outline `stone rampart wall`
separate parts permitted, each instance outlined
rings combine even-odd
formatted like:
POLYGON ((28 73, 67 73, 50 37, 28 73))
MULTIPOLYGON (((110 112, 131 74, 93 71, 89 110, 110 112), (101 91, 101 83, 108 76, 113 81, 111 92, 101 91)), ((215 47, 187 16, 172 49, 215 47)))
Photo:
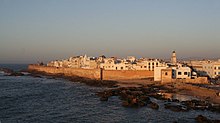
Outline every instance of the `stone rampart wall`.
POLYGON ((45 66, 33 65, 29 65, 28 68, 28 70, 32 71, 31 70, 37 71, 44 72, 51 74, 64 74, 66 76, 77 76, 84 77, 92 79, 100 79, 100 70, 96 69, 86 69, 70 68, 61 68, 51 67, 45 66))
POLYGON ((78 76, 93 79, 101 79, 101 74, 103 80, 115 80, 136 79, 140 79, 149 78, 154 76, 154 72, 153 71, 139 70, 102 70, 102 73, 100 69, 90 69, 72 68, 60 68, 44 66, 34 65, 29 65, 28 70, 32 70, 36 71, 45 72, 51 74, 63 74, 67 76, 78 76))
POLYGON ((103 70, 103 79, 106 80, 123 80, 130 79, 128 80, 133 79, 142 79, 154 77, 154 71, 142 70, 103 70))

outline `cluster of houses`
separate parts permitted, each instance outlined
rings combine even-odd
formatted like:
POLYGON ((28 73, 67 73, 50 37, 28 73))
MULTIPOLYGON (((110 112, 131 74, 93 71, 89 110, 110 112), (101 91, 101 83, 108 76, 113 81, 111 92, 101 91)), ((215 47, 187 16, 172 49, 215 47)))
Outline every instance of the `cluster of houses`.
POLYGON ((197 78, 197 76, 196 72, 192 71, 192 69, 188 66, 186 64, 182 64, 177 62, 176 53, 174 50, 172 53, 171 60, 166 66, 156 67, 154 71, 154 81, 171 81, 173 79, 193 79, 197 78))
POLYGON ((206 75, 210 77, 210 78, 214 78, 220 76, 220 60, 216 61, 190 61, 182 63, 178 62, 177 63, 176 52, 174 51, 173 50, 170 62, 166 62, 162 60, 158 59, 153 59, 141 58, 137 59, 133 56, 129 56, 125 59, 119 59, 115 57, 106 58, 104 55, 97 57, 87 57, 86 55, 82 56, 70 57, 69 59, 52 61, 47 64, 47 66, 60 67, 74 68, 91 69, 115 70, 142 70, 153 71, 154 73, 154 81, 169 81, 172 79, 196 79, 198 75, 200 76, 204 76, 206 75))
POLYGON ((95 57, 88 57, 86 55, 82 56, 71 57, 68 59, 60 60, 52 61, 48 63, 47 62, 47 66, 59 67, 70 68, 77 68, 90 69, 94 69, 99 68, 99 64, 102 62, 105 57, 106 56, 101 56, 97 58, 95 57))
POLYGON ((157 67, 162 66, 166 66, 166 62, 163 61, 158 59, 150 59, 144 58, 136 59, 136 58, 132 56, 128 56, 127 59, 119 59, 115 57, 106 58, 104 55, 97 57, 88 57, 85 55, 83 56, 70 57, 69 59, 52 61, 47 64, 47 66, 60 67, 78 68, 91 69, 99 69, 101 68, 105 70, 147 70, 152 71, 157 67))
POLYGON ((189 66, 201 76, 206 76, 211 78, 215 78, 220 77, 220 59, 216 60, 196 60, 186 61, 185 63, 189 66))

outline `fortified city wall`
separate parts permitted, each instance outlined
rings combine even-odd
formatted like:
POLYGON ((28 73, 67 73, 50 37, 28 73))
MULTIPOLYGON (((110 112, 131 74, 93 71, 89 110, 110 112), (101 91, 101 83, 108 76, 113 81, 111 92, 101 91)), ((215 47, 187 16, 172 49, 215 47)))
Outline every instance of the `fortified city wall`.
POLYGON ((142 70, 103 70, 103 79, 106 80, 116 80, 131 79, 140 79, 153 78, 154 76, 154 71, 142 70))
POLYGON ((154 72, 153 71, 141 70, 106 70, 102 70, 102 72, 101 73, 101 69, 91 69, 73 68, 60 68, 44 66, 34 65, 29 65, 28 68, 28 70, 32 71, 32 70, 36 71, 45 72, 51 74, 63 74, 66 76, 78 76, 93 79, 100 79, 102 78, 104 80, 115 80, 132 79, 139 79, 150 78, 154 76, 154 72))

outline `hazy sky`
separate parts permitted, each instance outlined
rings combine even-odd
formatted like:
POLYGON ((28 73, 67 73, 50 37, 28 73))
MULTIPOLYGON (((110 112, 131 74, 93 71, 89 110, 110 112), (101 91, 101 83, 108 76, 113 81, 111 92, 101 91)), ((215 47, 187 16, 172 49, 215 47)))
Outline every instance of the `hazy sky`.
POLYGON ((220 57, 220 0, 0 0, 0 63, 35 63, 38 61, 45 61, 66 58, 76 55, 86 54, 89 56, 98 56, 104 54, 107 56, 113 56, 124 57, 128 55, 134 55, 138 57, 168 58, 171 54, 172 50, 176 50, 178 58, 195 57, 220 57))

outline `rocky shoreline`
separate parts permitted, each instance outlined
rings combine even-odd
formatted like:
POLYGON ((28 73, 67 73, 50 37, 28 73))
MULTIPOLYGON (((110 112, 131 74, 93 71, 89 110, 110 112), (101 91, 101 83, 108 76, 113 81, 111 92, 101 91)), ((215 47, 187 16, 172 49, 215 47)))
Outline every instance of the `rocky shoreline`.
POLYGON ((42 76, 47 76, 55 78, 63 78, 73 82, 80 82, 85 84, 89 86, 100 87, 109 87, 109 88, 113 87, 117 87, 117 81, 103 80, 98 80, 87 78, 76 76, 66 76, 63 74, 49 74, 45 72, 33 71, 34 70, 29 71, 28 69, 28 72, 32 74, 29 75, 37 77, 44 75, 42 76))
MULTIPOLYGON (((161 107, 155 102, 150 99, 154 98, 158 100, 162 100, 167 103, 164 104, 164 108, 175 112, 186 112, 192 110, 207 110, 215 112, 220 113, 220 102, 216 104, 213 103, 207 100, 198 99, 194 99, 182 101, 177 99, 167 97, 163 95, 163 93, 167 93, 172 94, 178 93, 177 89, 174 89, 173 85, 168 86, 166 85, 156 84, 152 84, 142 85, 139 87, 122 87, 118 86, 118 81, 96 80, 90 79, 77 76, 66 76, 63 74, 49 74, 44 72, 25 70, 15 72, 12 70, 6 68, 2 69, 1 67, 0 71, 1 71, 5 72, 7 76, 21 76, 26 75, 25 72, 29 72, 28 76, 39 77, 45 76, 53 78, 63 78, 69 80, 69 81, 85 83, 86 85, 98 87, 107 87, 107 89, 103 91, 99 92, 95 94, 100 97, 100 101, 108 101, 109 98, 113 96, 118 96, 121 101, 121 105, 125 107, 130 107, 137 108, 147 106, 145 107, 151 108, 157 110, 161 107)), ((199 123, 205 121, 208 123, 214 122, 215 123, 220 122, 219 120, 210 120, 203 116, 199 116, 194 119, 199 123)))
POLYGON ((117 87, 117 81, 103 80, 98 80, 92 79, 76 76, 66 76, 63 74, 51 74, 44 72, 37 71, 31 70, 27 70, 13 71, 12 69, 6 68, 0 68, 0 71, 3 71, 4 72, 6 76, 22 76, 26 75, 36 77, 40 77, 45 76, 55 78, 62 78, 66 79, 70 81, 76 82, 80 82, 90 86, 101 87, 109 87, 109 88, 113 87, 117 87))
POLYGON ((138 87, 133 87, 121 88, 111 89, 100 92, 97 93, 97 96, 99 96, 101 101, 108 101, 108 98, 114 96, 118 96, 120 100, 121 98, 122 104, 121 102, 122 106, 129 107, 141 107, 146 106, 155 109, 159 109, 159 105, 154 102, 152 102, 150 98, 153 98, 167 102, 168 103, 164 104, 165 109, 168 109, 175 112, 183 111, 196 110, 208 110, 220 113, 220 105, 218 104, 213 104, 207 101, 199 100, 195 100, 195 99, 183 101, 177 99, 167 98, 165 96, 161 95, 161 92, 171 93, 175 93, 172 90, 159 85, 148 85, 150 86, 138 87), (174 102, 177 104, 172 104, 172 102, 174 102))

